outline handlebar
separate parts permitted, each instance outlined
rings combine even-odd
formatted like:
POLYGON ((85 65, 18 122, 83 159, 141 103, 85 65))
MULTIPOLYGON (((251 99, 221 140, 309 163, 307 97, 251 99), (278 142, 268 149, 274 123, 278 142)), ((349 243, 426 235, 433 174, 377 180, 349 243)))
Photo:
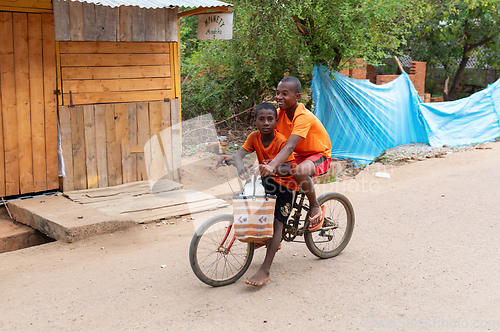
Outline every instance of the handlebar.
POLYGON ((233 160, 228 160, 225 162, 220 164, 220 166, 235 166, 235 164, 233 160))

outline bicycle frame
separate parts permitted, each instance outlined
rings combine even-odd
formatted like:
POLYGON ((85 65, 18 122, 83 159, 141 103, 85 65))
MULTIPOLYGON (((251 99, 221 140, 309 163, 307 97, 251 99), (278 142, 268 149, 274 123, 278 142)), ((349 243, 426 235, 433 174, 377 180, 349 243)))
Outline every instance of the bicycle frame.
MULTIPOLYGON (((219 252, 228 238, 234 223, 234 221, 230 223, 226 231, 226 233, 223 239, 219 245, 218 250, 219 252)), ((227 254, 230 250, 236 238, 234 234, 231 240, 231 241, 227 247, 224 251, 224 254, 227 254)))
POLYGON ((293 202, 292 209, 293 215, 284 226, 283 231, 283 240, 289 242, 294 241, 297 236, 303 236, 307 229, 308 225, 308 219, 306 215, 304 226, 299 228, 300 223, 302 214, 302 209, 309 213, 309 207, 303 204, 306 196, 304 192, 300 191, 295 194, 293 202))
MULTIPOLYGON (((309 223, 307 218, 305 218, 304 226, 299 228, 300 218, 302 214, 302 209, 309 213, 309 207, 303 204, 306 196, 304 192, 300 191, 295 194, 293 200, 292 209, 293 215, 283 227, 283 232, 282 239, 288 242, 294 241, 297 236, 303 236, 307 229, 309 223)), ((232 229, 234 222, 234 220, 229 226, 226 231, 226 233, 218 248, 219 252, 223 247, 227 240, 232 229)), ((229 252, 233 244, 236 239, 233 234, 231 241, 224 251, 225 255, 229 252)))

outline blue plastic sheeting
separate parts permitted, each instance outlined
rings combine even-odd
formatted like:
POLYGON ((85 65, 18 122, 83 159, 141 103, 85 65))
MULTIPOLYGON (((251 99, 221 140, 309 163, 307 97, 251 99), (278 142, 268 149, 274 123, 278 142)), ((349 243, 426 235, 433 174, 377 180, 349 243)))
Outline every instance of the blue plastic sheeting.
POLYGON ((332 73, 333 78, 323 67, 315 66, 313 74, 312 87, 315 106, 315 114, 324 125, 330 136, 332 143, 332 156, 341 159, 352 159, 362 164, 369 163, 386 149, 400 145, 428 141, 424 124, 419 117, 418 105, 421 101, 407 74, 402 74, 395 80, 383 85, 376 85, 366 80, 353 79, 336 72, 332 73))
POLYGON ((341 159, 351 159, 361 164, 370 163, 385 150, 400 145, 412 143, 427 143, 433 146, 449 145, 453 146, 490 141, 500 136, 500 80, 490 85, 486 89, 466 98, 450 102, 434 103, 422 103, 408 75, 404 73, 395 80, 383 85, 376 85, 366 80, 353 79, 335 72, 330 75, 322 66, 315 66, 312 87, 316 115, 325 126, 330 135, 332 143, 332 156, 341 159))
POLYGON ((428 134, 430 146, 440 146, 444 145, 455 146, 490 141, 500 136, 500 79, 498 81, 490 85, 485 89, 466 98, 453 101, 437 103, 421 103, 420 110, 423 116, 428 134))

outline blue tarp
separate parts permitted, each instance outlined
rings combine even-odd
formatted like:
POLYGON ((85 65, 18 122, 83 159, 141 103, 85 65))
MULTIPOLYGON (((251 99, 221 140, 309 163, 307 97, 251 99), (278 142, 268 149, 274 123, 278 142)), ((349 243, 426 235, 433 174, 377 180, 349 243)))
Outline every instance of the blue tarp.
POLYGON ((490 141, 500 136, 500 79, 498 81, 490 85, 485 89, 474 94, 467 98, 461 99, 455 101, 436 103, 423 103, 418 106, 423 117, 431 146, 441 146, 445 144, 451 146, 455 146, 490 141))
POLYGON ((383 85, 376 85, 366 80, 353 79, 336 72, 330 74, 324 67, 316 66, 312 83, 313 97, 315 104, 315 114, 322 122, 329 133, 332 143, 332 156, 341 159, 351 159, 362 164, 369 163, 386 149, 409 143, 427 143, 433 146, 449 145, 453 146, 490 141, 500 136, 500 80, 490 85, 486 89, 466 98, 451 102, 433 103, 422 103, 408 75, 404 73, 395 80, 383 85))

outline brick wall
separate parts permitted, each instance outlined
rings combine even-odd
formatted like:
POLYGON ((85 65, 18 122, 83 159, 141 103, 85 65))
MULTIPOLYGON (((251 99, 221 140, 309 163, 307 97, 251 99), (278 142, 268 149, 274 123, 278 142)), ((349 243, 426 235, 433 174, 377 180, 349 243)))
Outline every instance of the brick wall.
MULTIPOLYGON (((409 77, 413 84, 418 94, 423 101, 425 98, 425 86, 426 66, 426 62, 411 62, 411 67, 409 77)), ((399 75, 378 75, 376 78, 376 84, 380 85, 381 84, 387 83, 399 77, 399 75)))
MULTIPOLYGON (((399 77, 399 75, 375 75, 375 67, 371 65, 366 65, 363 59, 356 59, 356 62, 351 62, 351 65, 355 64, 359 67, 348 69, 344 69, 339 72, 342 74, 357 79, 369 79, 373 83, 378 85, 387 83, 399 77)), ((426 66, 426 62, 411 62, 411 67, 409 77, 422 100, 425 98, 425 86, 426 66)))
POLYGON ((376 76, 375 67, 372 65, 368 65, 367 64, 366 69, 367 75, 366 73, 366 78, 370 80, 371 83, 376 84, 376 76))
POLYGON ((388 83, 398 78, 400 76, 398 75, 377 75, 376 78, 376 84, 379 85, 388 83))
POLYGON ((350 69, 346 68, 344 69, 342 69, 339 73, 345 76, 349 76, 350 78, 350 69))
POLYGON ((425 92, 425 88, 426 66, 426 62, 411 62, 410 75, 409 75, 419 95, 422 99, 423 100, 424 98, 425 92))
POLYGON ((339 73, 346 76, 357 79, 366 79, 367 77, 367 64, 366 66, 363 59, 356 59, 356 61, 354 62, 350 62, 350 66, 356 66, 356 68, 348 68, 342 69, 339 73))
POLYGON ((350 77, 357 79, 366 79, 367 77, 366 65, 365 64, 363 59, 356 59, 356 61, 357 62, 353 63, 356 67, 351 69, 351 73, 350 77))

